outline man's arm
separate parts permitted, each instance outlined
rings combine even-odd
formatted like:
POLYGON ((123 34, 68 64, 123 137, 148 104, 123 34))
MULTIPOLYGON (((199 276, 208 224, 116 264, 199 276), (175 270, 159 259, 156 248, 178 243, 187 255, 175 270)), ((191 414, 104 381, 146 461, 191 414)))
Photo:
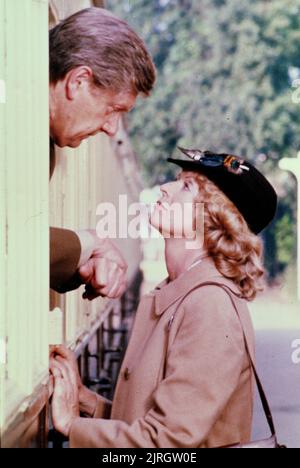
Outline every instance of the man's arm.
POLYGON ((90 300, 100 296, 111 298, 118 298, 123 294, 126 288, 126 279, 127 265, 121 253, 114 243, 108 239, 101 239, 97 236, 96 231, 90 230, 85 230, 74 232, 69 230, 54 228, 50 228, 50 284, 51 288, 60 293, 64 293, 76 289, 82 284, 86 284, 86 290, 83 297, 90 300))
POLYGON ((66 292, 66 291, 78 288, 83 282, 77 272, 81 254, 81 245, 79 237, 74 231, 50 227, 50 287, 60 293, 66 292))

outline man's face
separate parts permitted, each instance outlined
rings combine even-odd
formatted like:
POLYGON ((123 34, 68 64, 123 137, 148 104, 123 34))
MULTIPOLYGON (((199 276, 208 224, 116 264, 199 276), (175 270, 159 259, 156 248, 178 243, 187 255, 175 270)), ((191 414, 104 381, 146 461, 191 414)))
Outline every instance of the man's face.
POLYGON ((54 103, 50 103, 50 109, 54 109, 50 117, 50 130, 51 136, 55 142, 60 147, 64 147, 68 146, 74 148, 78 147, 82 141, 100 132, 103 132, 110 136, 114 136, 117 132, 120 119, 123 113, 129 112, 134 106, 137 98, 135 94, 125 91, 119 93, 95 87, 86 77, 75 76, 74 80, 71 75, 53 87, 50 96, 54 103))

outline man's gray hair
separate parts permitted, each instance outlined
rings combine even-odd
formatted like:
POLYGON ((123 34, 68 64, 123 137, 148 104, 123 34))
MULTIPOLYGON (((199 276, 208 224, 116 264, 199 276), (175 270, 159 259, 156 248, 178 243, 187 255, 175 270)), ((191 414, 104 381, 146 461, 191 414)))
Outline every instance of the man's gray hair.
POLYGON ((127 23, 106 10, 94 7, 82 10, 62 21, 50 31, 50 82, 55 83, 64 78, 69 71, 79 66, 88 66, 93 70, 94 85, 119 92, 123 90, 149 95, 154 85, 156 72, 152 59, 142 39, 129 27, 127 23))

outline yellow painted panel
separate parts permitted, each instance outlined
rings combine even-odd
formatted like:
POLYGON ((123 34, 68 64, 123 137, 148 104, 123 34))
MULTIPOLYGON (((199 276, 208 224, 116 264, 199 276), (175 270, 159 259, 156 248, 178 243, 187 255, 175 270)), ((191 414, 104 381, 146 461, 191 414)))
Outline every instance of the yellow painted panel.
POLYGON ((0 438, 1 436, 1 427, 3 427, 4 419, 5 395, 5 387, 4 383, 5 377, 6 347, 6 318, 5 314, 6 306, 6 294, 3 293, 6 289, 6 204, 5 200, 6 186, 5 146, 6 146, 5 132, 6 92, 6 73, 5 60, 6 30, 4 20, 5 16, 5 0, 0 0, 0 81, 1 85, 0 106, 0 222, 0 250, 1 254, 0 261, 0 283, 1 287, 0 296, 0 438))
POLYGON ((93 2, 89 0, 51 0, 51 4, 55 9, 58 13, 59 19, 62 19, 67 17, 82 9, 87 8, 91 6, 93 2))
POLYGON ((5 338, 7 345, 7 363, 5 367, 5 385, 1 386, 9 397, 4 399, 1 426, 24 398, 30 395, 48 369, 48 267, 49 263, 48 246, 48 183, 49 161, 48 135, 49 131, 48 90, 48 0, 0 0, 0 33, 1 42, 0 75, 5 76, 6 88, 6 103, 1 105, 1 122, 0 127, 1 143, 1 231, 1 277, 1 338, 5 338))
MULTIPOLYGON (((11 418, 29 401, 34 390, 48 372, 48 348, 49 230, 49 185, 48 181, 49 169, 48 50, 48 0, 0 0, 0 243, 0 280, 1 284, 0 307, 0 399, 0 429, 6 427, 11 418), (5 83, 6 99, 2 96, 5 83)), ((137 200, 137 192, 131 189, 135 184, 137 174, 133 175, 129 184, 125 169, 107 136, 100 135, 83 144, 76 152, 70 149, 58 150, 58 164, 51 184, 50 199, 51 224, 73 229, 96 228, 96 208, 98 203, 110 201, 118 205, 118 194, 127 194, 130 202, 137 200)), ((82 300, 80 290, 67 295, 57 302, 63 311, 63 335, 66 342, 73 342, 84 332, 89 330, 93 322, 102 314, 107 302, 101 299, 89 303, 82 300)), ((138 267, 141 254, 139 240, 124 239, 117 242, 129 262, 129 276, 131 280, 138 267)), ((88 0, 77 1, 53 0, 59 18, 92 4, 88 0)))

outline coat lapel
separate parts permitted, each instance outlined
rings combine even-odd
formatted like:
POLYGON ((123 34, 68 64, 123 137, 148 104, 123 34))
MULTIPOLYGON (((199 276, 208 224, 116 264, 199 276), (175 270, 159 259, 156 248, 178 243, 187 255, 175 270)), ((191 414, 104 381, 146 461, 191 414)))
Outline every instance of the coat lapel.
MULTIPOLYGON (((163 282, 151 293, 155 295, 155 314, 158 316, 162 315, 167 309, 178 301, 178 300, 191 291, 198 285, 209 280, 214 281, 218 281, 226 284, 227 280, 220 273, 215 266, 213 259, 209 256, 202 258, 202 262, 175 280, 170 283, 167 279, 163 282)), ((232 289, 239 293, 238 288, 233 285, 230 280, 230 285, 232 289)))

